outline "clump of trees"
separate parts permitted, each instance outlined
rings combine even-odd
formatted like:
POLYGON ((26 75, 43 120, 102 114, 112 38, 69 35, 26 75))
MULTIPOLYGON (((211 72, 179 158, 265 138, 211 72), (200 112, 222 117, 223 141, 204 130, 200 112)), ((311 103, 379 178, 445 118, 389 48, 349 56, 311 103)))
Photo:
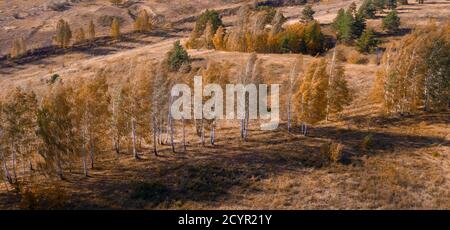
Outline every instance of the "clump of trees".
POLYGON ((376 15, 377 8, 373 0, 364 0, 362 4, 358 10, 358 14, 362 15, 363 16, 368 19, 373 19, 377 16, 376 15))
POLYGON ((319 58, 308 65, 305 72, 301 72, 302 77, 299 86, 294 95, 294 103, 295 109, 298 115, 298 120, 302 125, 302 130, 305 135, 307 124, 314 124, 323 120, 328 120, 329 115, 341 112, 345 106, 350 104, 352 100, 352 96, 345 76, 345 69, 338 61, 336 57, 336 49, 329 64, 325 58, 319 58))
POLYGON ((340 9, 337 16, 334 20, 332 26, 336 32, 338 41, 347 44, 351 44, 355 39, 359 38, 365 29, 366 25, 364 11, 356 12, 356 5, 353 4, 346 10, 340 9))
MULTIPOLYGON (((316 21, 311 19, 313 13, 310 11, 304 13, 309 15, 305 23, 296 23, 285 28, 282 27, 286 19, 280 11, 276 12, 271 8, 258 8, 254 9, 249 6, 242 6, 237 13, 238 19, 234 27, 227 29, 221 24, 217 23, 217 27, 210 20, 205 24, 204 31, 196 28, 204 28, 198 25, 191 34, 191 39, 185 44, 189 48, 214 48, 218 50, 265 53, 303 53, 316 54, 323 51, 325 43, 323 35, 321 31, 320 24, 316 21), (204 32, 199 37, 199 31, 204 32)), ((205 20, 199 20, 196 24, 203 25, 205 20)))
POLYGON ((147 32, 151 31, 153 26, 150 18, 146 10, 141 10, 141 11, 135 21, 134 26, 136 31, 141 32, 147 32))
POLYGON ((222 29, 224 25, 218 12, 214 10, 207 10, 201 14, 197 20, 193 31, 191 32, 190 37, 186 45, 187 48, 200 48, 207 47, 212 48, 211 46, 213 37, 220 26, 222 29))
POLYGON ((70 26, 68 22, 62 19, 60 19, 57 24, 57 28, 56 29, 57 33, 55 37, 54 38, 55 42, 62 48, 67 48, 70 44, 70 42, 72 38, 72 32, 70 26))
POLYGON ((450 91, 450 82, 449 78, 450 68, 449 50, 450 46, 448 34, 449 24, 439 27, 435 25, 428 25, 426 28, 417 30, 403 38, 398 42, 393 43, 386 51, 383 58, 383 66, 377 74, 377 78, 374 93, 375 98, 382 102, 387 112, 396 113, 408 113, 416 111, 421 108, 426 111, 447 109, 449 105, 450 91))

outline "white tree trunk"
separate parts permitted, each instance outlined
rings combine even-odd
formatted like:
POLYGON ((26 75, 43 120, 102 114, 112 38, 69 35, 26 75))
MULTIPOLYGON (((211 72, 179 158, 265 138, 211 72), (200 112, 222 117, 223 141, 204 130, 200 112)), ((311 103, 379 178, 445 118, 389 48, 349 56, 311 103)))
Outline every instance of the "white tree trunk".
POLYGON ((289 95, 288 102, 288 110, 287 119, 288 117, 287 122, 287 126, 288 132, 291 132, 291 95, 289 95))
POLYGON ((94 147, 94 143, 91 139, 90 145, 90 149, 89 149, 90 151, 89 152, 91 164, 91 169, 94 169, 94 151, 95 145, 94 147))
POLYGON ((14 143, 11 144, 12 156, 12 161, 13 177, 13 181, 17 182, 16 166, 16 152, 14 147, 14 143))
POLYGON ((135 119, 133 118, 131 119, 132 133, 132 144, 133 156, 135 159, 139 159, 138 154, 136 148, 136 134, 135 119))
POLYGON ((185 125, 185 120, 183 115, 182 119, 183 139, 183 151, 186 152, 186 140, 185 125))
POLYGON ((13 184, 14 181, 13 180, 11 177, 11 176, 7 167, 6 159, 4 158, 3 157, 2 162, 3 168, 6 179, 10 184, 13 184))
POLYGON ((214 147, 215 142, 215 121, 213 121, 212 125, 211 123, 211 129, 210 140, 211 146, 212 144, 214 147))
POLYGON ((85 176, 88 177, 87 161, 87 155, 86 146, 83 142, 82 151, 82 155, 83 171, 85 176))
POLYGON ((201 124, 201 143, 203 147, 205 144, 205 137, 204 122, 202 117, 201 124))
POLYGON ((158 156, 157 149, 157 134, 158 136, 157 129, 157 123, 155 115, 153 115, 152 121, 153 119, 153 124, 152 128, 153 126, 152 132, 153 130, 153 151, 155 156, 158 156))

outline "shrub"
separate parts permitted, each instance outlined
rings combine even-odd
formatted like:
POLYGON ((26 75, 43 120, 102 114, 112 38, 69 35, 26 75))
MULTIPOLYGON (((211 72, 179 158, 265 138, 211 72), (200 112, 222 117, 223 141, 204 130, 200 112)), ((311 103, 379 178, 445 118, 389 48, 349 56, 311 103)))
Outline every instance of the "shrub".
POLYGON ((346 58, 348 63, 353 64, 367 64, 368 62, 368 58, 364 55, 359 53, 358 51, 353 50, 349 52, 347 58, 346 58))
POLYGON ((343 145, 339 143, 333 142, 327 142, 329 143, 325 143, 320 146, 320 151, 322 155, 328 162, 336 163, 340 162, 343 163, 346 159, 347 158, 344 153, 343 150, 343 145))
POLYGON ((361 149, 366 150, 370 149, 372 147, 373 143, 373 134, 370 134, 366 135, 363 139, 361 143, 361 149))
POLYGON ((53 186, 46 188, 39 184, 34 184, 30 186, 19 186, 20 202, 20 207, 24 209, 35 210, 40 210, 44 209, 49 210, 59 210, 65 208, 68 204, 67 200, 68 200, 67 196, 64 190, 63 190, 58 186, 53 186))
POLYGON ((58 74, 54 74, 50 77, 51 78, 47 80, 47 84, 54 84, 60 77, 58 74))

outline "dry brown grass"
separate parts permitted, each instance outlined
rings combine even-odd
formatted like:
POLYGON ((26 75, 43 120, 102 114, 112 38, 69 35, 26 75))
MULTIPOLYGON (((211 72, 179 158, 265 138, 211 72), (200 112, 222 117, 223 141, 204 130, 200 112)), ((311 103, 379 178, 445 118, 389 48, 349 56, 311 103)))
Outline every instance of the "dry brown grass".
MULTIPOLYGON (((260 132, 256 123, 252 123, 249 142, 239 141, 238 124, 231 122, 219 123, 216 146, 201 147, 192 127, 188 127, 188 152, 182 152, 180 131, 176 133, 177 153, 172 153, 169 146, 159 146, 162 156, 154 157, 147 145, 141 149, 142 161, 133 160, 130 153, 124 150, 117 160, 112 151, 106 153, 98 163, 95 170, 90 171, 91 177, 84 178, 80 164, 67 177, 66 181, 44 184, 38 188, 29 187, 19 195, 6 191, 4 184, 0 189, 0 209, 34 208, 115 209, 330 209, 448 209, 450 205, 450 162, 449 129, 450 117, 449 113, 429 114, 416 114, 409 117, 386 118, 380 115, 379 105, 369 101, 369 94, 377 67, 374 63, 373 56, 356 55, 353 48, 344 47, 344 52, 340 60, 347 63, 345 68, 350 87, 354 91, 355 99, 342 114, 326 124, 319 124, 311 128, 311 135, 307 137, 301 136, 294 126, 293 133, 286 133, 285 123, 275 132, 260 132), (345 164, 330 163, 344 161, 345 164)), ((46 90, 46 81, 55 73, 68 82, 91 78, 96 71, 103 69, 111 76, 108 80, 111 85, 119 85, 134 73, 133 64, 140 63, 149 64, 161 59, 176 39, 187 39, 188 33, 172 31, 168 34, 134 37, 135 41, 121 41, 101 48, 105 53, 71 52, 0 70, 0 84, 3 89, 18 86, 35 90, 39 94, 46 90)), ((265 68, 265 80, 269 83, 284 84, 296 55, 259 54, 265 68)), ((195 59, 193 66, 203 66, 210 60, 228 61, 231 65, 232 76, 236 76, 249 54, 203 50, 189 50, 190 55, 195 59)), ((426 13, 430 5, 414 6, 419 10, 402 10, 401 18, 426 13)), ((286 94, 281 94, 281 115, 285 121, 286 94)), ((305 66, 315 58, 305 55, 305 66)), ((296 7, 283 10, 299 12, 296 7)), ((323 11, 319 16, 328 20, 323 11)))

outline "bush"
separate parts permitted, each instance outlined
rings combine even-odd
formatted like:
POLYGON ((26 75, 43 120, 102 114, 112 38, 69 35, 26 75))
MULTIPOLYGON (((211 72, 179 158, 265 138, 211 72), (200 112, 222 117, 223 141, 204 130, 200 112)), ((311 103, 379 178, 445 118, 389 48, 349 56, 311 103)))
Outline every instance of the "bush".
POLYGON ((359 53, 358 51, 353 50, 349 52, 347 57, 346 58, 348 63, 353 64, 367 64, 369 60, 368 59, 365 55, 359 53))
POLYGON ((47 84, 53 84, 61 77, 57 74, 53 74, 50 79, 47 80, 47 84))
POLYGON ((330 162, 335 163, 342 163, 347 160, 347 158, 344 153, 343 150, 343 145, 339 143, 333 142, 328 142, 330 143, 325 143, 320 146, 320 151, 323 156, 330 162))
POLYGON ((366 150, 370 149, 372 147, 373 143, 373 134, 370 134, 366 135, 363 139, 361 143, 361 149, 366 150))
POLYGON ((41 184, 34 184, 30 186, 19 186, 20 202, 20 206, 22 209, 35 210, 43 210, 41 209, 49 210, 58 210, 63 209, 67 207, 67 197, 65 191, 60 188, 62 187, 56 186, 52 186, 48 188, 43 188, 41 184))

